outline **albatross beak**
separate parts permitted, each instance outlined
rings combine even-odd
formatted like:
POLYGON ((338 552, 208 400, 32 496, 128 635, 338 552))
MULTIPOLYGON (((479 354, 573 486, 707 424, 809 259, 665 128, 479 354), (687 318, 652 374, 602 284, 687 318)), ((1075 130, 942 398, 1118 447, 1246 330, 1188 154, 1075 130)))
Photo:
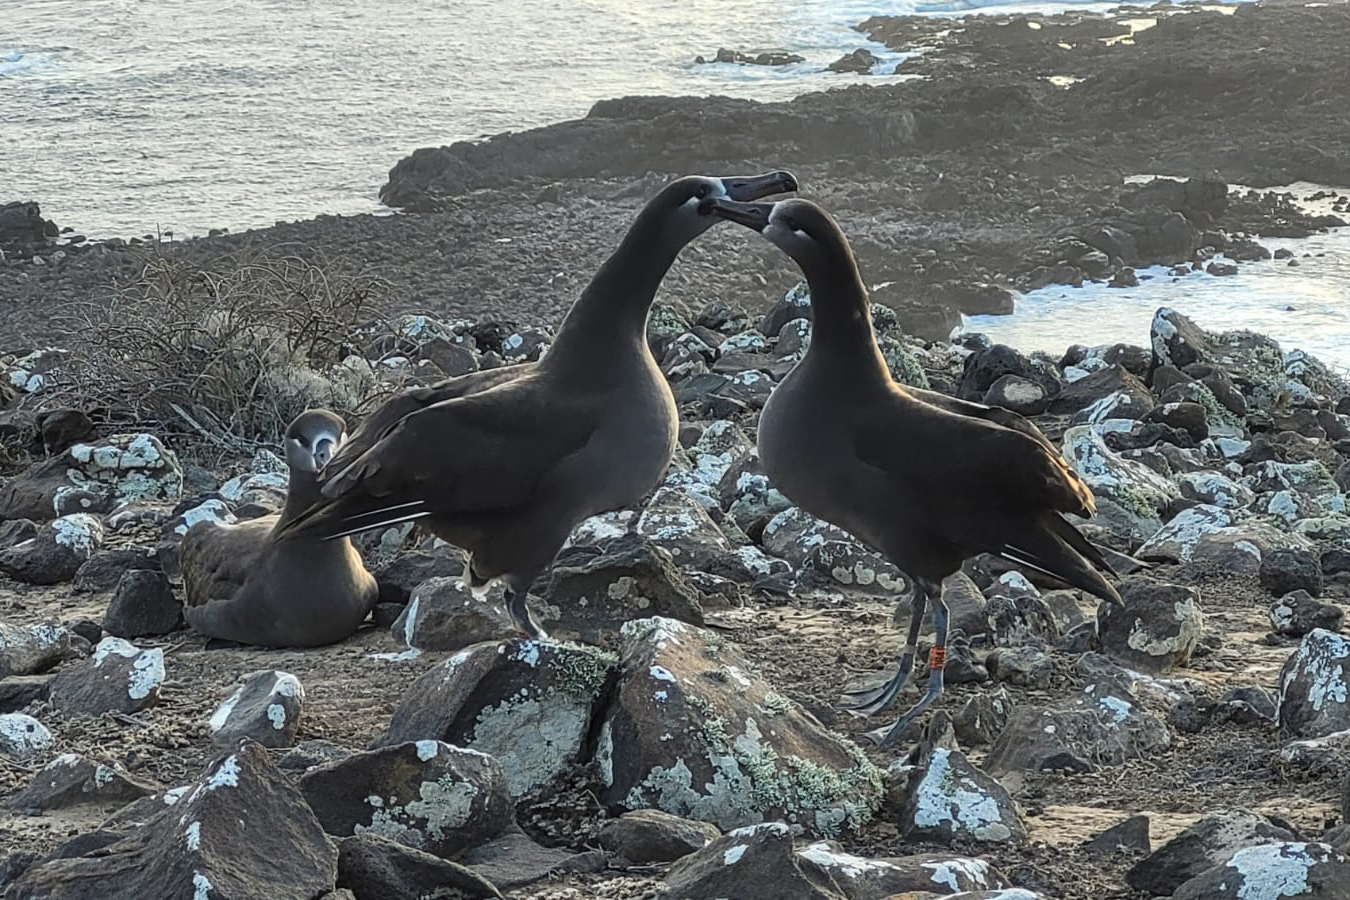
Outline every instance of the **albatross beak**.
POLYGON ((767 227, 770 214, 775 204, 770 203, 747 203, 718 198, 705 201, 706 210, 719 218, 729 220, 761 232, 767 227))
POLYGON ((759 175, 744 177, 724 177, 720 179, 726 191, 727 197, 734 201, 753 201, 779 193, 798 191, 798 181, 793 174, 783 169, 759 175))

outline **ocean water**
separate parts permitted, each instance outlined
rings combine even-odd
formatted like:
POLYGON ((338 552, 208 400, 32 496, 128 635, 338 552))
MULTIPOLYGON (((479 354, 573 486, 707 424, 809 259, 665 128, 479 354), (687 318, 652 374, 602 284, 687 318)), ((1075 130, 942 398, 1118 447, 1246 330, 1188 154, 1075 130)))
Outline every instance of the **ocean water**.
MULTIPOLYGON (((376 197, 391 165, 414 149, 582 116, 596 100, 631 94, 731 95, 776 100, 859 80, 885 82, 901 56, 865 40, 852 26, 873 14, 917 12, 937 16, 980 12, 1112 8, 1101 2, 962 0, 0 0, 0 199, 38 199, 47 215, 94 238, 171 231, 180 238, 221 226, 236 230, 322 214, 387 213, 376 197), (791 50, 807 61, 779 68, 694 63, 720 48, 791 50), (862 45, 881 57, 874 76, 823 73, 825 64, 862 45)), ((1151 311, 1164 302, 1191 314, 1206 327, 1254 327, 1350 367, 1350 236, 1341 233, 1289 245, 1297 254, 1317 253, 1295 269, 1280 263, 1244 264, 1239 276, 1171 278, 1160 272, 1137 289, 1051 288, 1020 298, 1015 316, 972 320, 968 326, 1022 347, 1060 351, 1071 342, 1146 341, 1151 311)))

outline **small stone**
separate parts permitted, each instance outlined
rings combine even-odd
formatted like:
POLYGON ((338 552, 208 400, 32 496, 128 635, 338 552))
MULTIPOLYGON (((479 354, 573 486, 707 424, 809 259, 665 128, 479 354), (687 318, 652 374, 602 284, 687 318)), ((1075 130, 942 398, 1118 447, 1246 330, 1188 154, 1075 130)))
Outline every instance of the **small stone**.
POLYGON ((215 710, 207 724, 213 743, 224 746, 232 745, 245 736, 270 749, 292 746, 299 726, 305 695, 302 685, 294 675, 278 670, 254 671, 242 677, 242 683, 215 710))
POLYGON ((1203 622, 1196 591, 1186 586, 1156 583, 1139 578, 1127 580, 1120 593, 1124 605, 1102 603, 1098 608, 1098 631, 1104 652, 1121 663, 1147 673, 1164 673, 1187 663, 1200 638, 1203 622))
POLYGON ((517 632, 509 615, 501 604, 478 598, 464 585, 462 577, 438 577, 425 582, 414 589, 411 599, 391 627, 393 637, 407 646, 422 650, 453 651, 484 641, 505 638, 517 632))
POLYGON ((1151 852, 1150 831, 1150 818, 1146 815, 1133 815, 1107 829, 1086 843, 1084 848, 1091 852, 1104 855, 1133 854, 1146 854, 1151 852))
POLYGON ((1321 594, 1323 582, 1320 560, 1316 553, 1302 550, 1284 549, 1268 554, 1262 560, 1259 573, 1261 585, 1268 592, 1276 596, 1283 596, 1293 591, 1302 590, 1315 597, 1321 594))
POLYGON ((14 712, 28 707, 31 703, 45 701, 48 696, 52 674, 26 676, 12 676, 0 679, 0 713, 14 712))
POLYGON ((122 577, 128 570, 159 569, 156 560, 143 549, 125 548, 113 548, 98 551, 76 571, 73 583, 74 590, 79 593, 100 593, 114 590, 122 577))
POLYGON ((440 900, 472 900, 502 897, 494 885, 461 864, 443 859, 370 832, 366 832, 340 840, 339 846, 337 883, 357 900, 393 900, 397 898, 436 898, 440 900))
POLYGON ((1126 874, 1126 881, 1133 889, 1157 896, 1171 896, 1183 884, 1213 867, 1225 863, 1235 852, 1255 844, 1276 844, 1297 839, 1294 834, 1263 816, 1244 809, 1235 809, 1209 815, 1190 826, 1132 867, 1126 874))
POLYGON ((1054 673, 1054 662, 1049 656, 1035 647, 1022 646, 996 648, 986 659, 985 664, 993 681, 1039 689, 1048 688, 1054 673))
POLYGON ((703 900, 707 898, 734 898, 742 900, 843 900, 832 878, 814 866, 804 866, 794 853, 791 832, 783 823, 763 823, 733 830, 700 850, 677 861, 665 877, 669 900, 703 900))
POLYGON ((1344 611, 1338 606, 1316 600, 1305 590, 1296 590, 1277 600, 1269 609, 1268 614, 1273 630, 1278 634, 1291 637, 1302 637, 1317 628, 1338 631, 1344 618, 1344 611))
POLYGON ((373 571, 379 587, 379 601, 385 603, 396 603, 401 606, 409 603, 413 592, 418 586, 436 578, 460 578, 464 571, 464 559, 461 552, 451 547, 443 547, 434 551, 414 550, 400 554, 383 566, 373 571))
POLYGON ((1012 699, 1006 688, 1002 687, 991 693, 980 692, 971 697, 953 717, 953 724, 957 738, 965 745, 991 744, 1003 730, 1013 709, 1012 699))
POLYGON ((0 756, 21 763, 29 763, 45 751, 53 742, 52 733, 40 722, 31 716, 21 713, 7 713, 0 716, 0 756))
POLYGON ((721 836, 721 832, 713 825, 677 816, 655 809, 639 809, 628 812, 604 825, 599 834, 599 842, 607 850, 635 865, 672 862, 700 849, 721 836))
POLYGON ((108 636, 99 642, 92 657, 60 671, 53 680, 50 690, 51 704, 69 715, 97 716, 110 711, 134 713, 157 703, 165 674, 163 651, 159 648, 141 649, 120 638, 108 636))
POLYGON ((73 513, 56 519, 41 527, 35 537, 0 552, 0 572, 26 583, 38 585, 50 585, 72 580, 81 565, 91 558, 103 542, 103 527, 99 517, 86 513, 73 513))
POLYGON ((970 763, 960 751, 938 746, 926 746, 921 749, 916 770, 910 774, 908 798, 898 824, 906 839, 950 843, 956 841, 971 841, 993 843, 1022 842, 1026 837, 1026 830, 1018 810, 1007 790, 992 777, 970 763))
POLYGON ((74 754, 68 753, 57 757, 42 769, 28 786, 7 801, 8 808, 29 812, 42 812, 86 805, 105 806, 112 805, 121 806, 156 791, 155 787, 138 781, 116 765, 99 763, 91 759, 74 754))
POLYGON ((1322 629, 1315 629, 1304 637, 1283 667, 1279 682, 1278 718, 1281 734, 1287 737, 1315 738, 1350 729, 1350 698, 1347 691, 1347 680, 1350 676, 1350 639, 1322 629))
POLYGON ((1248 900, 1302 896, 1339 900, 1350 898, 1350 859, 1327 844, 1289 841, 1243 848, 1223 862, 1183 883, 1172 896, 1176 900, 1248 900))
POLYGON ((72 656, 70 631, 58 622, 52 621, 24 626, 15 626, 0 621, 0 679, 15 675, 29 675, 43 672, 72 656))
POLYGON ((1006 374, 997 379, 984 394, 983 402, 989 405, 1001 407, 1025 416, 1037 415, 1044 412, 1049 403, 1049 397, 1044 387, 1035 381, 1016 374, 1006 374))
POLYGON ((103 628, 109 634, 124 638, 134 638, 167 634, 184 626, 182 605, 175 596, 167 579, 160 570, 137 569, 125 572, 119 581, 105 613, 103 628))
POLYGON ((1216 706, 1230 720, 1240 724, 1263 725, 1275 722, 1277 718, 1277 709, 1276 702, 1266 690, 1258 686, 1249 685, 1235 687, 1225 692, 1216 702, 1216 706))

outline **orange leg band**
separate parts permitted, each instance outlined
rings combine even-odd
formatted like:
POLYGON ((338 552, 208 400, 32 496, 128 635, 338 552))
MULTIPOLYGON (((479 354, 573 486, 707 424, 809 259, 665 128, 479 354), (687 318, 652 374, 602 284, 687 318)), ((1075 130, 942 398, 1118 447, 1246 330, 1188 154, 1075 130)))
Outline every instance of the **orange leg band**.
POLYGON ((929 668, 933 670, 942 669, 945 667, 946 655, 946 648, 934 646, 930 651, 929 664, 929 668))

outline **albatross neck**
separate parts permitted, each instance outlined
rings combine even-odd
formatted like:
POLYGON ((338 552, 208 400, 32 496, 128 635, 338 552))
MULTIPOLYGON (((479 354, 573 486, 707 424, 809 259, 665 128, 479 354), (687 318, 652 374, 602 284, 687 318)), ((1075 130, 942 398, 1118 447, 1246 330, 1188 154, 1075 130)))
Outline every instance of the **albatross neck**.
POLYGON ((288 488, 287 499, 280 513, 277 527, 284 525, 308 509, 321 498, 321 489, 317 479, 313 473, 292 471, 288 488))
POLYGON ((852 370, 856 375, 875 375, 890 381, 889 370, 877 344, 871 317, 869 296, 851 254, 844 259, 830 259, 815 266, 803 266, 810 293, 812 312, 812 334, 805 358, 852 370))

